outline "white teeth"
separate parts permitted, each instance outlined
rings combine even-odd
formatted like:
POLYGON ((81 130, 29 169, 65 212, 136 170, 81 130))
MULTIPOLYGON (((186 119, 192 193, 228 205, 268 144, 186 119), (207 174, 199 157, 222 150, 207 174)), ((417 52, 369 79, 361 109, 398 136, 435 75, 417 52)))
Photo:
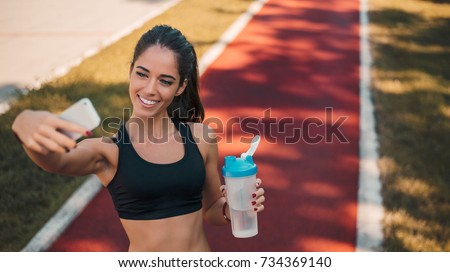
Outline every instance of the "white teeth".
POLYGON ((155 101, 144 99, 143 97, 139 96, 138 96, 139 98, 144 104, 149 105, 153 105, 159 102, 160 101, 155 101))

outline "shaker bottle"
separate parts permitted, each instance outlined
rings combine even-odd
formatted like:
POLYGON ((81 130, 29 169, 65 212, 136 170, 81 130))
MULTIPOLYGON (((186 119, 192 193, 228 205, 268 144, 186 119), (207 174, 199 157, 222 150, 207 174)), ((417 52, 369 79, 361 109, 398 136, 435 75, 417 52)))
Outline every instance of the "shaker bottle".
MULTIPOLYGON (((257 214, 252 205, 253 200, 252 195, 256 190, 256 180, 257 166, 254 164, 252 156, 245 153, 239 157, 229 156, 225 157, 225 164, 222 169, 222 173, 224 177, 227 193, 228 203, 230 211, 232 230, 233 235, 237 238, 246 238, 254 236, 258 234, 257 214)), ((253 154, 254 150, 250 153, 253 154)))

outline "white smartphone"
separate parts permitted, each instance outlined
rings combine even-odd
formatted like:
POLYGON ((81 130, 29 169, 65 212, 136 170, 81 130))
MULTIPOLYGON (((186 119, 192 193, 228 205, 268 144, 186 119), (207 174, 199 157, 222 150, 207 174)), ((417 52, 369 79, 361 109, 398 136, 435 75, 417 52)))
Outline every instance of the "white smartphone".
MULTIPOLYGON (((89 98, 82 98, 64 111, 58 116, 61 118, 68 121, 75 123, 84 127, 88 130, 93 130, 99 126, 101 120, 92 103, 89 98)), ((79 139, 82 135, 81 134, 67 131, 62 131, 68 136, 75 140, 79 139)))

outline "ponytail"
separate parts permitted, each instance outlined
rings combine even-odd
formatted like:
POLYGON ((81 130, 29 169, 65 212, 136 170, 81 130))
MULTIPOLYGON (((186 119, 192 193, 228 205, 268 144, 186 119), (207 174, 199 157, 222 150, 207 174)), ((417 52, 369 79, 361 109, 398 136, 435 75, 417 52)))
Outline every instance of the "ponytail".
POLYGON ((198 69, 197 58, 194 48, 192 48, 192 52, 193 56, 192 66, 186 78, 182 78, 180 81, 180 86, 183 84, 184 80, 187 80, 187 84, 186 88, 182 94, 174 97, 174 99, 167 109, 170 117, 183 122, 196 122, 201 123, 204 119, 204 109, 200 99, 199 92, 199 73, 198 69))

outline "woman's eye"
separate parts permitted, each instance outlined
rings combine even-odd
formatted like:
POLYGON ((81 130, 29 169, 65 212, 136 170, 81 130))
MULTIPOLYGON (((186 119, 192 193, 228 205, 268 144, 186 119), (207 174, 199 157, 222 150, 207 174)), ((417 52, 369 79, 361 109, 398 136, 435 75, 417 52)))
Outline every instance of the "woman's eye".
POLYGON ((160 82, 164 85, 169 86, 173 83, 170 81, 166 81, 168 80, 161 79, 160 82))
POLYGON ((147 75, 143 73, 139 72, 136 72, 137 75, 142 78, 147 78, 147 75))

